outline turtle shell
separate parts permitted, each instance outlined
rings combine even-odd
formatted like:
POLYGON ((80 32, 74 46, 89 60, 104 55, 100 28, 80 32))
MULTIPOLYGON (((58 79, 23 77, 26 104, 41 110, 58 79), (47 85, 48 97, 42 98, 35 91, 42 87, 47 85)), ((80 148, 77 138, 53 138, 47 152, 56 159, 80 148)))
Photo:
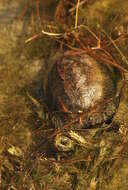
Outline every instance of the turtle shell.
POLYGON ((93 58, 86 54, 76 54, 70 53, 65 52, 60 59, 56 61, 48 75, 48 80, 46 90, 46 101, 49 108, 50 109, 60 115, 62 121, 66 121, 70 118, 78 117, 84 127, 88 127, 110 122, 112 118, 116 111, 119 104, 119 97, 117 94, 118 78, 117 73, 115 69, 105 63, 95 61, 93 58))

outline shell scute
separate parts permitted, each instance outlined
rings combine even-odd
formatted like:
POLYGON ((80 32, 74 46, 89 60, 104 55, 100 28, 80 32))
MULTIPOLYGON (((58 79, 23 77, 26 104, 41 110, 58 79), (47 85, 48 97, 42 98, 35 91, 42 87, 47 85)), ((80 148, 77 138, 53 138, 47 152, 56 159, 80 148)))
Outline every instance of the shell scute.
POLYGON ((118 82, 116 74, 113 68, 104 63, 98 62, 88 55, 84 54, 75 55, 64 53, 61 59, 54 64, 53 68, 49 74, 47 87, 46 91, 48 102, 48 106, 54 111, 60 113, 61 117, 65 120, 73 118, 75 114, 80 118, 82 113, 82 120, 86 123, 84 127, 93 126, 106 122, 112 118, 115 113, 119 103, 117 95, 117 88, 118 82))

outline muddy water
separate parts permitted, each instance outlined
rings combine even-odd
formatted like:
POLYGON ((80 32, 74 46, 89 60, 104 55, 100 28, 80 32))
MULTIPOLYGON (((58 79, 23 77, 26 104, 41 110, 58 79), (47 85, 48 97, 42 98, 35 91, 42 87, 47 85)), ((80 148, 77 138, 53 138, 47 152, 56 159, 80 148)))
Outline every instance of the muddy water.
MULTIPOLYGON (((48 51, 44 56, 44 51, 40 49, 43 49, 50 45, 46 45, 47 39, 41 41, 40 38, 35 44, 31 43, 26 45, 25 42, 26 39, 34 35, 38 30, 36 30, 37 25, 33 24, 33 20, 30 15, 30 10, 28 6, 28 10, 23 18, 20 19, 21 15, 25 8, 25 2, 23 1, 17 2, 19 1, 0 1, 0 34, 1 38, 0 43, 0 156, 0 163, 1 167, 0 168, 2 176, 0 180, 0 189, 11 189, 15 188, 20 189, 21 184, 20 179, 23 183, 22 173, 20 168, 23 163, 25 153, 31 143, 34 143, 32 136, 32 131, 37 124, 35 118, 35 111, 31 110, 32 103, 30 99, 27 94, 28 93, 39 97, 39 93, 42 79, 42 70, 44 62, 44 57, 48 56, 48 51), (11 178, 14 180, 11 184, 11 178), (46 43, 45 47, 41 46, 46 43), (14 179, 17 175, 18 179, 14 179), (20 176, 18 173, 20 172, 20 176)), ((23 185, 22 189, 29 189, 31 185, 31 181, 27 185, 23 185)), ((36 21, 36 15, 34 12, 33 17, 36 21)))
MULTIPOLYGON (((41 189, 39 190, 48 189, 52 190, 55 189, 61 190, 76 189, 80 190, 89 189, 127 189, 128 183, 124 180, 128 178, 127 158, 128 152, 126 148, 128 143, 127 130, 128 122, 127 118, 128 108, 127 103, 128 99, 127 95, 128 89, 127 87, 123 90, 122 101, 120 105, 121 108, 117 115, 115 120, 120 126, 120 133, 111 133, 103 134, 103 138, 97 141, 97 136, 103 132, 99 131, 96 134, 97 145, 90 144, 94 147, 95 154, 89 146, 89 150, 83 148, 75 151, 76 161, 74 161, 73 153, 69 153, 68 157, 72 159, 66 162, 60 160, 61 155, 57 154, 54 158, 54 153, 47 157, 45 154, 47 149, 53 150, 49 144, 46 147, 40 145, 42 140, 45 137, 41 127, 45 126, 43 118, 43 105, 37 103, 42 103, 42 79, 45 73, 45 68, 50 57, 54 55, 57 47, 55 41, 46 36, 42 36, 26 44, 25 41, 32 36, 40 32, 45 27, 42 23, 51 23, 54 19, 56 4, 59 2, 46 1, 45 6, 39 10, 43 12, 41 15, 42 22, 37 18, 35 1, 30 2, 24 16, 21 16, 25 9, 26 1, 15 1, 1 0, 0 5, 0 188, 4 190, 9 189, 41 189), (32 155, 36 148, 43 154, 38 154, 38 150, 34 159, 32 155), (112 175, 111 180, 111 185, 106 182, 112 175), (104 171, 109 170, 104 179, 104 171), (117 165, 120 172, 116 171, 117 165), (56 159, 61 162, 56 163, 56 159), (121 163, 122 158, 125 162, 121 163)), ((99 23, 109 32, 111 32, 113 36, 122 35, 118 43, 119 47, 124 56, 128 57, 127 51, 128 47, 127 39, 128 31, 128 18, 127 11, 128 5, 127 1, 115 0, 112 4, 109 0, 105 0, 99 3, 99 1, 91 2, 85 8, 80 7, 79 14, 79 24, 87 23, 94 28, 99 23)), ((122 62, 126 67, 127 62, 122 62)), ((61 157, 67 158, 65 154, 61 157)))

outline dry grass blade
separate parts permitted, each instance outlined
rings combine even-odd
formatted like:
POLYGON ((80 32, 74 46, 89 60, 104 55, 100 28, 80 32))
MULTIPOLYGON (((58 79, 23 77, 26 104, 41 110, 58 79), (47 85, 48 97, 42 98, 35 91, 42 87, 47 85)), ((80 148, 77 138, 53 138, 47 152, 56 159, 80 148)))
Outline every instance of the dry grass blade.
POLYGON ((35 35, 31 37, 26 40, 25 39, 25 43, 29 43, 29 42, 34 40, 41 36, 43 34, 41 33, 37 34, 35 34, 35 35))
MULTIPOLYGON (((83 0, 83 1, 79 3, 79 7, 83 5, 89 1, 87 0, 83 0)), ((77 6, 76 4, 75 6, 70 9, 69 8, 69 12, 71 12, 75 11, 75 10, 77 6)))
POLYGON ((42 33, 46 35, 51 36, 59 37, 64 35, 64 33, 57 33, 47 32, 43 30, 42 29, 42 33))
POLYGON ((76 7, 76 11, 75 20, 75 30, 77 28, 78 22, 78 14, 79 10, 80 0, 78 0, 76 7))
POLYGON ((60 37, 64 35, 64 33, 55 33, 49 32, 42 30, 41 33, 35 35, 29 38, 24 42, 27 43, 28 43, 36 39, 41 36, 42 36, 42 34, 49 36, 58 37, 60 37))
POLYGON ((116 44, 108 34, 100 25, 100 29, 101 28, 103 32, 107 37, 113 45, 122 58, 122 59, 128 66, 128 61, 124 54, 122 52, 116 44))

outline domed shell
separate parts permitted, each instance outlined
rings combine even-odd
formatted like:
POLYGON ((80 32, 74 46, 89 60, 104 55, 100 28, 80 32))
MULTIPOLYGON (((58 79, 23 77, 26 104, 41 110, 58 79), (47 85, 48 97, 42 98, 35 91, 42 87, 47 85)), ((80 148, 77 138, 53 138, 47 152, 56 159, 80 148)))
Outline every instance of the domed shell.
MULTIPOLYGON (((88 55, 84 53, 84 54, 70 54, 66 52, 59 61, 56 62, 53 67, 49 74, 47 88, 46 90, 47 102, 48 107, 53 111, 63 113, 70 114, 70 116, 73 114, 78 114, 80 115, 84 113, 90 113, 91 112, 90 116, 81 117, 85 120, 86 125, 94 125, 98 123, 102 123, 110 118, 112 118, 115 112, 118 105, 116 96, 117 90, 117 82, 115 73, 113 68, 104 63, 98 62, 88 55), (96 112, 92 113, 92 109, 93 111, 97 107, 99 108, 98 113, 96 112)), ((85 114, 88 115, 90 114, 85 114)), ((63 114, 62 115, 63 118, 63 114)))

